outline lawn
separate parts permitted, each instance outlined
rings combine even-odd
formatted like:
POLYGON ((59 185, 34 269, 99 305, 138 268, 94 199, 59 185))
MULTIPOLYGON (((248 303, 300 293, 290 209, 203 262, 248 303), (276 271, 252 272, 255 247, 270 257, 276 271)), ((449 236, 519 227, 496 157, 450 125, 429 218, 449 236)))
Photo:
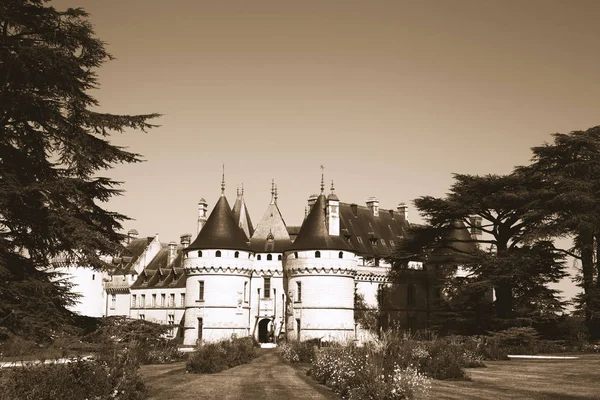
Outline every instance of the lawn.
POLYGON ((600 355, 592 354, 574 354, 579 359, 565 360, 519 360, 486 362, 487 368, 467 369, 472 381, 434 381, 432 387, 431 398, 438 399, 492 399, 496 400, 511 399, 600 399, 600 355))

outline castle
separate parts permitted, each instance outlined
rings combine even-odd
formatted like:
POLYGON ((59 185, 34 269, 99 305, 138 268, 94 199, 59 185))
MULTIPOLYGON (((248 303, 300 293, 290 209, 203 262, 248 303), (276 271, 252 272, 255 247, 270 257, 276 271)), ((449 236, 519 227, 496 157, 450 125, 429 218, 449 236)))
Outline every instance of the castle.
MULTIPOLYGON (((273 183, 270 201, 262 218, 254 228, 244 198, 244 193, 239 191, 232 208, 225 196, 224 179, 219 197, 209 216, 207 203, 203 198, 198 205, 198 233, 192 242, 192 235, 181 235, 180 242, 160 243, 158 236, 138 239, 136 231, 130 231, 126 251, 111 260, 116 268, 102 280, 104 295, 102 315, 121 315, 172 325, 171 335, 182 340, 184 345, 194 346, 198 341, 215 341, 232 335, 245 336, 251 335, 261 342, 273 342, 285 336, 295 339, 356 340, 371 334, 355 320, 355 299, 358 294, 368 306, 375 307, 382 302, 382 288, 386 285, 390 266, 385 260, 391 256, 409 228, 406 206, 402 203, 395 209, 381 209, 376 198, 369 198, 365 206, 341 202, 334 192, 333 183, 329 194, 325 194, 325 186, 322 178, 320 194, 310 196, 304 221, 300 227, 286 226, 277 204, 277 190, 273 183)), ((407 280, 400 297, 395 302, 399 324, 406 328, 426 327, 431 294, 426 286, 407 280)), ((409 269, 422 270, 422 263, 411 263, 409 269)))

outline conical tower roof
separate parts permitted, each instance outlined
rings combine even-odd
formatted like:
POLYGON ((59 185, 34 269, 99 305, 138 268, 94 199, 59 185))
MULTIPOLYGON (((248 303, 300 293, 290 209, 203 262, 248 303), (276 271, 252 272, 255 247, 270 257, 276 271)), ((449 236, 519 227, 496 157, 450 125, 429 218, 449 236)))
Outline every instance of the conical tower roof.
POLYGON ((326 210, 327 205, 325 195, 321 194, 317 199, 310 212, 303 223, 296 239, 288 251, 307 250, 348 250, 353 251, 351 247, 341 236, 329 235, 326 217, 327 217, 326 210))
POLYGON ((271 252, 280 253, 288 249, 292 243, 284 221, 282 217, 279 209, 276 203, 271 202, 268 206, 266 211, 258 224, 250 242, 251 249, 256 252, 271 252))
POLYGON ((234 204, 232 211, 234 219, 247 238, 247 241, 252 236, 254 232, 254 228, 251 221, 246 204, 243 197, 243 192, 240 194, 238 190, 238 195, 234 204))
POLYGON ((242 231, 235 220, 226 197, 223 194, 219 199, 199 234, 192 244, 185 250, 221 249, 250 250, 242 231))

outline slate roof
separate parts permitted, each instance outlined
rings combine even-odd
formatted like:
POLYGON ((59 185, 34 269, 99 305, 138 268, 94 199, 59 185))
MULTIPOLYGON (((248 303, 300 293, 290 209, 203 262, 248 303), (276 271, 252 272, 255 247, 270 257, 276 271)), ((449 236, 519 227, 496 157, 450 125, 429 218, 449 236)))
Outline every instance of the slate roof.
POLYGON ((317 199, 310 212, 304 221, 296 238, 289 250, 291 251, 304 250, 325 250, 329 249, 342 250, 353 250, 349 242, 345 240, 342 236, 329 235, 326 220, 326 198, 322 193, 317 199))
POLYGON ((250 241, 250 246, 253 251, 258 252, 271 252, 280 253, 288 249, 292 243, 282 216, 276 203, 273 200, 268 206, 262 218, 258 224, 254 233, 250 241))
POLYGON ((352 251, 362 256, 370 258, 374 257, 381 258, 392 256, 395 250, 406 235, 410 225, 403 215, 393 210, 379 209, 379 213, 376 217, 369 207, 339 202, 340 222, 340 236, 332 236, 328 234, 326 218, 326 199, 324 195, 320 195, 303 224, 294 242, 289 250, 314 250, 331 249, 352 251))
POLYGON ((299 232, 301 227, 299 226, 286 226, 286 228, 292 242, 295 240, 299 232))
POLYGON ((249 247, 247 243, 247 239, 235 220, 226 197, 222 195, 217 202, 215 206, 202 229, 194 241, 186 250, 221 249, 232 249, 249 251, 249 247))
POLYGON ((247 239, 253 236, 254 228, 245 202, 242 195, 238 195, 234 204, 232 211, 234 219, 238 224, 244 233, 247 239))
POLYGON ((404 240, 410 226, 409 222, 399 213, 393 210, 379 208, 378 216, 374 216, 370 208, 354 204, 340 203, 340 235, 350 242, 352 248, 356 253, 366 257, 376 257, 380 258, 392 256, 399 243, 404 240))
POLYGON ((117 267, 109 274, 114 275, 126 275, 134 272, 133 267, 135 263, 154 238, 152 237, 132 239, 120 256, 113 258, 113 263, 117 267))
POLYGON ((183 268, 172 267, 170 268, 160 268, 153 270, 145 269, 138 277, 131 287, 131 289, 158 289, 181 288, 185 288, 187 276, 183 268))

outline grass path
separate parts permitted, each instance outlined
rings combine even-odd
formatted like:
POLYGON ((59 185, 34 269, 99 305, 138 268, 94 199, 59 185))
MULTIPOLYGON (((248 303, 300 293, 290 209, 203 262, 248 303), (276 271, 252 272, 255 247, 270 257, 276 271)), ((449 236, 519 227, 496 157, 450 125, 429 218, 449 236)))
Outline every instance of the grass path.
POLYGON ((180 363, 165 365, 155 365, 143 366, 140 371, 150 389, 149 394, 151 399, 176 399, 180 400, 195 399, 257 399, 261 400, 280 399, 312 399, 316 400, 327 399, 340 399, 335 394, 306 375, 302 368, 285 363, 276 353, 274 349, 262 349, 259 357, 248 364, 238 366, 216 374, 199 374, 185 373, 185 363, 180 363))

